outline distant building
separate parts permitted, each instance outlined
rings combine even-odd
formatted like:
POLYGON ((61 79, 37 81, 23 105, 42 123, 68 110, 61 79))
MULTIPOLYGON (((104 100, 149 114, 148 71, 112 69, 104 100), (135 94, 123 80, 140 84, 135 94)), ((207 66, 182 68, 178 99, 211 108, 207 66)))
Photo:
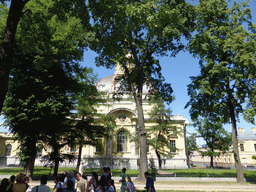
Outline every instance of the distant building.
MULTIPOLYGON (((136 134, 138 122, 136 107, 133 97, 130 95, 124 95, 120 101, 111 100, 106 104, 99 104, 97 109, 98 113, 113 116, 115 127, 112 139, 107 140, 106 138, 98 139, 102 144, 102 148, 98 148, 91 146, 84 146, 82 150, 82 157, 85 161, 86 166, 91 167, 100 167, 103 165, 111 166, 114 168, 121 168, 124 166, 128 168, 135 169, 139 169, 139 143, 134 141, 130 141, 128 134, 136 134), (115 161, 110 161, 112 159, 115 161)), ((185 138, 185 128, 188 124, 188 120, 184 119, 182 115, 174 115, 171 119, 175 120, 175 125, 180 134, 168 136, 171 145, 176 149, 169 152, 175 156, 172 158, 163 160, 162 168, 187 168, 187 162, 185 138)), ((14 157, 17 151, 15 151, 19 143, 13 141, 12 134, 1 133, 0 138, 0 160, 2 157, 2 164, 19 164, 19 160, 14 157)), ((107 92, 106 93, 111 97, 117 88, 119 84, 115 81, 117 76, 123 73, 121 68, 117 65, 114 75, 105 77, 99 80, 96 84, 98 90, 107 92)), ((145 121, 145 127, 149 128, 157 123, 150 121, 148 113, 151 109, 153 105, 148 103, 147 99, 143 99, 143 109, 145 121)), ((156 167, 158 166, 156 154, 150 146, 148 149, 148 158, 154 158, 156 167)), ((78 153, 78 147, 72 146, 65 146, 62 150, 66 152, 70 151, 78 153)), ((46 151, 41 143, 41 149, 37 155, 44 155, 50 152, 52 148, 46 148, 46 151)), ((77 162, 70 163, 66 161, 59 165, 62 166, 75 166, 77 162)), ((144 85, 143 90, 143 98, 145 98, 149 89, 147 85, 144 85)), ((40 161, 40 157, 38 157, 35 164, 38 165, 43 165, 40 161)), ((152 137, 150 134, 148 137, 152 137)))
MULTIPOLYGON (((255 166, 256 164, 256 160, 252 159, 253 154, 254 155, 256 156, 256 128, 252 128, 252 132, 245 132, 245 128, 238 128, 238 139, 239 143, 238 143, 240 159, 242 164, 244 167, 251 166, 255 166)), ((214 165, 217 166, 234 166, 234 156, 232 152, 227 152, 229 153, 222 154, 222 152, 220 156, 214 158, 214 165)), ((210 157, 207 156, 203 157, 200 153, 196 151, 190 157, 191 162, 194 164, 205 164, 209 165, 210 163, 210 157)), ((198 150, 203 151, 207 149, 203 147, 202 147, 198 150)))

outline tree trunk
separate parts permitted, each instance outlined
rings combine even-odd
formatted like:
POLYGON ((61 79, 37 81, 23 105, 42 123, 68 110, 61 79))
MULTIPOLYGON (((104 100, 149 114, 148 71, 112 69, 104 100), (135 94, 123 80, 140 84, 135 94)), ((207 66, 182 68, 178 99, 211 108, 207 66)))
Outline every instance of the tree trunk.
POLYGON ((142 99, 143 79, 144 78, 143 73, 143 67, 141 67, 139 79, 136 79, 136 82, 134 82, 127 66, 123 65, 121 66, 123 66, 125 70, 125 74, 128 75, 128 78, 131 90, 132 93, 135 101, 137 111, 138 119, 138 123, 137 132, 139 140, 140 146, 140 172, 137 178, 135 179, 138 181, 143 182, 146 180, 144 174, 144 173, 148 171, 147 149, 147 145, 146 130, 144 124, 144 117, 142 103, 142 99), (136 89, 134 88, 135 84, 137 85, 136 89))
POLYGON ((54 172, 54 176, 57 176, 58 172, 59 164, 59 157, 58 157, 56 158, 55 159, 55 163, 54 172))
POLYGON ((213 161, 213 156, 210 156, 211 161, 210 162, 210 167, 213 168, 214 168, 213 161))
POLYGON ((6 25, 2 41, 0 47, 0 58, 1 60, 0 67, 0 112, 1 112, 5 98, 6 94, 8 90, 8 85, 10 72, 12 61, 13 51, 15 36, 17 28, 18 23, 22 15, 22 11, 25 5, 28 1, 28 0, 24 1, 18 0, 12 0, 11 3, 6 25))
POLYGON ((58 172, 60 157, 58 156, 60 156, 59 152, 59 148, 58 147, 54 147, 54 160, 55 164, 54 169, 54 174, 52 175, 57 176, 58 172))
POLYGON ((240 159, 238 147, 238 142, 237 135, 236 122, 234 113, 233 112, 233 117, 231 117, 232 129, 232 138, 233 148, 234 154, 235 166, 237 170, 237 182, 242 183, 244 183, 245 182, 244 177, 243 170, 240 159))
MULTIPOLYGON (((234 108, 233 103, 233 97, 231 93, 229 93, 228 96, 228 104, 230 112, 230 115, 232 127, 232 138, 233 148, 234 154, 235 166, 237 170, 237 182, 239 183, 243 183, 245 182, 244 177, 243 170, 240 159, 238 147, 237 131, 236 126, 236 121, 234 108)), ((230 92, 229 86, 228 84, 228 89, 230 92)))
POLYGON ((30 178, 31 179, 33 175, 34 167, 35 160, 35 156, 27 159, 26 158, 26 162, 24 168, 24 174, 30 178))
POLYGON ((37 148, 36 146, 37 140, 32 140, 34 141, 28 141, 25 146, 26 146, 27 150, 25 155, 29 156, 30 157, 26 159, 24 167, 24 174, 30 178, 32 180, 33 173, 34 169, 34 165, 37 153, 37 148))
POLYGON ((82 151, 82 147, 84 146, 80 145, 79 146, 79 151, 78 156, 78 160, 76 169, 78 170, 81 162, 82 151))
POLYGON ((144 173, 148 171, 147 151, 147 144, 146 131, 144 125, 144 118, 142 104, 142 98, 143 97, 139 96, 141 98, 137 98, 136 104, 138 116, 138 130, 137 128, 139 140, 140 146, 140 171, 139 176, 135 179, 138 181, 145 181, 145 178, 144 173))
POLYGON ((162 170, 162 160, 160 155, 156 149, 155 151, 156 155, 157 155, 159 167, 159 170, 162 170))

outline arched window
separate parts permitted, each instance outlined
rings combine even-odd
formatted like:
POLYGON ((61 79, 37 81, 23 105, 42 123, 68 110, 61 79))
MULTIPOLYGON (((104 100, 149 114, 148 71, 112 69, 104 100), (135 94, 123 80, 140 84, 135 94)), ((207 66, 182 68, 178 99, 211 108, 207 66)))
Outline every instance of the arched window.
POLYGON ((127 151, 127 135, 125 131, 120 131, 117 135, 117 152, 122 152, 127 151))
POLYGON ((12 145, 11 144, 7 144, 5 148, 5 156, 10 156, 11 154, 12 145))

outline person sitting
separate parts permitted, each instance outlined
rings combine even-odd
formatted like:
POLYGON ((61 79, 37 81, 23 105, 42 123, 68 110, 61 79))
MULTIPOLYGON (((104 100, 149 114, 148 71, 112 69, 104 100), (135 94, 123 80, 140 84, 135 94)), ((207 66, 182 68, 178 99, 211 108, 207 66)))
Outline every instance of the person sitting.
POLYGON ((40 178, 40 183, 42 183, 38 186, 36 186, 32 188, 32 192, 50 192, 50 187, 46 186, 47 182, 47 177, 48 176, 44 175, 40 178))

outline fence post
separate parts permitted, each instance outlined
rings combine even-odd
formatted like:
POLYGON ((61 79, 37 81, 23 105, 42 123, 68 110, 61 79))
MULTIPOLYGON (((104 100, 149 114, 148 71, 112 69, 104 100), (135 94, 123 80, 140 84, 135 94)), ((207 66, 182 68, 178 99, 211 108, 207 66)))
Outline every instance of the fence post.
POLYGON ((209 173, 207 171, 207 177, 209 177, 209 173))
POLYGON ((176 177, 176 172, 175 174, 175 179, 176 177))

